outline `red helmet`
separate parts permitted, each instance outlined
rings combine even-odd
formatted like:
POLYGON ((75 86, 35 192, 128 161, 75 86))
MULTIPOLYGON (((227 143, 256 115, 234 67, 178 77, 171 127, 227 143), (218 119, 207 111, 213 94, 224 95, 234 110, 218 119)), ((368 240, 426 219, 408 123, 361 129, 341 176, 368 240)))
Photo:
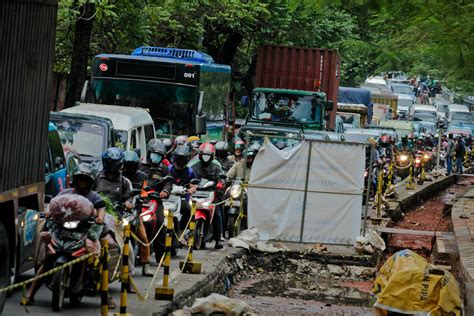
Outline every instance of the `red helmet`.
POLYGON ((214 158, 215 154, 215 147, 211 143, 207 142, 202 144, 199 146, 199 158, 203 163, 207 163, 211 162, 214 158))

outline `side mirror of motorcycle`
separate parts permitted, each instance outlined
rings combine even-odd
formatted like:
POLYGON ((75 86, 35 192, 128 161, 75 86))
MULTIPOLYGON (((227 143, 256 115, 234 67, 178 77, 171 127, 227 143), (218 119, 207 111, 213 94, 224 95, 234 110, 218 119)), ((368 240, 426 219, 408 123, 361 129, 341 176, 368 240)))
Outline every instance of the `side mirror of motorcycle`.
POLYGON ((140 189, 133 189, 131 192, 131 196, 135 196, 140 195, 141 191, 140 189))
POLYGON ((174 177, 170 175, 165 176, 162 180, 164 182, 170 182, 174 181, 174 177))
POLYGON ((191 178, 190 184, 197 185, 200 183, 200 180, 196 178, 192 179, 191 178))
POLYGON ((153 189, 149 186, 145 186, 144 188, 143 186, 143 190, 147 192, 151 191, 153 189))
POLYGON ((147 196, 150 198, 154 200, 159 200, 161 199, 159 194, 155 192, 151 193, 147 196))

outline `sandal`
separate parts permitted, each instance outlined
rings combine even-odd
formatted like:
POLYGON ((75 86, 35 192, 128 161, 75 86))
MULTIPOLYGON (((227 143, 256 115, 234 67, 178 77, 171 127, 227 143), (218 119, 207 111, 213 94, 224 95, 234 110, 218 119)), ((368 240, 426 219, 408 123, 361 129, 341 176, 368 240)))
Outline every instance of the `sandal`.
POLYGON ((30 306, 34 304, 35 302, 34 298, 23 297, 20 302, 20 305, 25 306, 30 306))

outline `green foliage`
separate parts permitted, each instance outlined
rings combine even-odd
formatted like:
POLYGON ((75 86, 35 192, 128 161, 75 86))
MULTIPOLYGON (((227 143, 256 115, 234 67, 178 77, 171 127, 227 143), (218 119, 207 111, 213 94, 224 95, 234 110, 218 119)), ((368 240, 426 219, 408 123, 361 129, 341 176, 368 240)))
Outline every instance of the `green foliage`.
POLYGON ((80 6, 87 1, 95 4, 94 26, 91 44, 91 56, 103 52, 128 54, 139 45, 155 45, 203 50, 210 54, 218 62, 230 63, 233 68, 233 88, 237 95, 248 93, 252 86, 252 79, 255 68, 255 55, 259 46, 265 44, 294 45, 309 47, 334 48, 340 52, 342 60, 341 85, 356 86, 363 82, 366 76, 386 71, 400 70, 410 74, 427 74, 446 81, 448 85, 464 92, 473 91, 474 49, 474 5, 471 1, 455 0, 451 1, 367 0, 330 1, 324 0, 95 0, 59 0, 55 71, 68 73, 71 56, 75 22, 80 18, 80 6))

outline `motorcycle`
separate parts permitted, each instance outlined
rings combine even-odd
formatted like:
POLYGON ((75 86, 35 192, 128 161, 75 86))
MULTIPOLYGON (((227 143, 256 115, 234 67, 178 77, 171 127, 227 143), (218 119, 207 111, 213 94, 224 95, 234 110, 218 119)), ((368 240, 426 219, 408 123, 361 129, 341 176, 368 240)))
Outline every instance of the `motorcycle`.
MULTIPOLYGON (((54 312, 63 310, 64 299, 68 296, 72 304, 79 304, 83 296, 97 296, 101 273, 100 268, 101 262, 92 257, 72 265, 66 264, 89 253, 100 249, 98 238, 95 242, 89 239, 90 229, 95 223, 92 205, 88 206, 89 201, 79 195, 67 194, 57 198, 56 202, 50 208, 51 217, 46 222, 45 227, 50 240, 46 246, 47 252, 45 263, 47 270, 67 265, 47 278, 45 282, 52 292, 52 307, 54 312)), ((119 257, 112 258, 117 262, 119 257)), ((109 275, 109 280, 114 276, 109 275)))
POLYGON ((400 151, 395 154, 395 163, 396 167, 395 169, 396 175, 400 177, 402 180, 409 176, 410 171, 409 167, 411 163, 410 154, 406 151, 400 151))
POLYGON ((204 249, 207 242, 211 241, 212 237, 212 222, 214 217, 215 207, 214 203, 216 199, 216 182, 202 179, 198 186, 196 193, 191 197, 196 204, 196 208, 195 219, 196 223, 195 228, 195 238, 194 249, 204 249))
MULTIPOLYGON (((140 204, 141 206, 141 212, 140 216, 144 225, 149 242, 154 239, 151 249, 155 254, 157 262, 159 262, 165 252, 166 229, 164 209, 162 206, 162 200, 157 192, 147 185, 144 189, 145 192, 141 194, 140 204), (154 238, 158 232, 159 230, 159 237, 154 238)), ((165 176, 159 183, 173 181, 173 177, 169 176, 165 176)))
POLYGON ((247 228, 247 189, 241 185, 244 183, 241 179, 237 179, 232 182, 230 187, 226 190, 225 195, 226 199, 230 199, 225 205, 226 214, 224 221, 227 225, 228 237, 231 238, 238 235, 240 231, 247 228))

